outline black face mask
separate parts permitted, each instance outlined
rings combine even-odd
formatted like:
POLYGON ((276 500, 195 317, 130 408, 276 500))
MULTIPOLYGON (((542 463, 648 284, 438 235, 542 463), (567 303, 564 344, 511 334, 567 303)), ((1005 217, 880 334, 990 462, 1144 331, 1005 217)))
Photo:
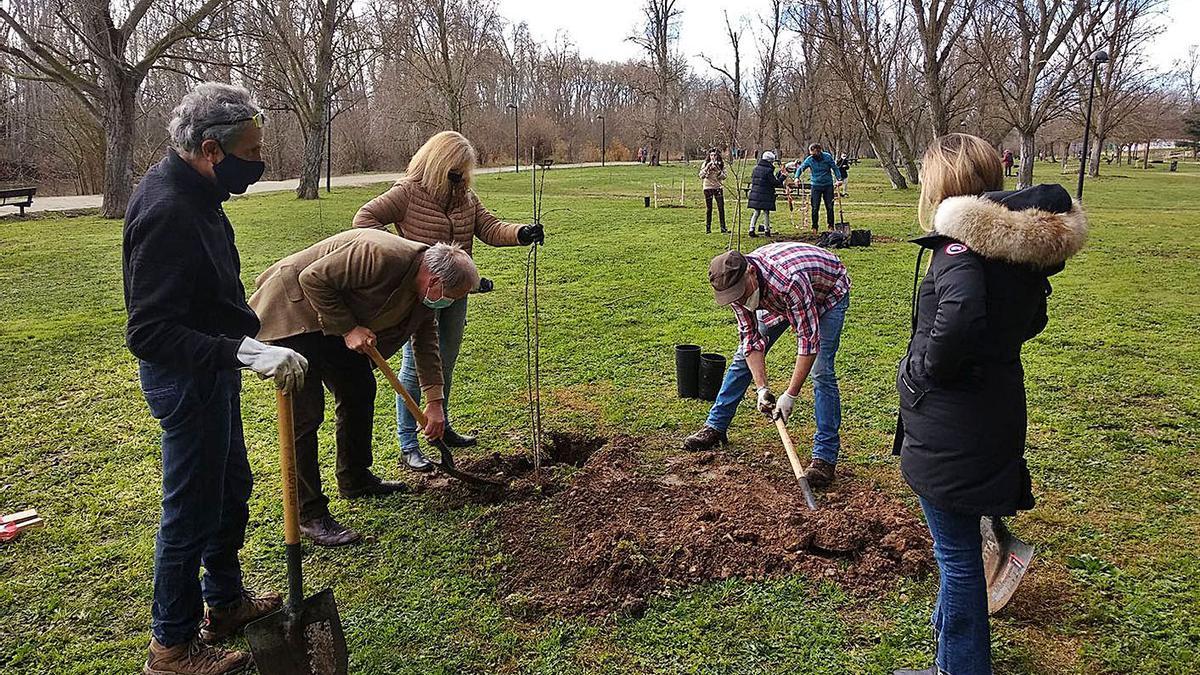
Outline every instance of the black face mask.
POLYGON ((250 185, 256 183, 262 176, 265 170, 265 162, 247 160, 226 152, 224 159, 213 166, 217 182, 220 186, 232 194, 244 194, 250 185))

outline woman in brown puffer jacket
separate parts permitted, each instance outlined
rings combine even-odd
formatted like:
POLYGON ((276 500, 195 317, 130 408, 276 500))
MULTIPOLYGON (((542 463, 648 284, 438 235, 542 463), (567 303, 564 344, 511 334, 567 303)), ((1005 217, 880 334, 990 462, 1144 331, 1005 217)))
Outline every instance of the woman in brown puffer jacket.
MULTIPOLYGON (((511 246, 541 243, 544 237, 541 225, 506 224, 487 210, 471 189, 477 156, 469 140, 457 132, 443 131, 433 136, 414 154, 403 177, 388 190, 360 208, 353 220, 353 226, 387 230, 391 224, 401 237, 424 243, 456 242, 470 254, 475 236, 491 246, 511 246)), ((439 348, 442 362, 447 420, 443 440, 452 447, 474 446, 475 438, 456 433, 451 426, 448 410, 453 369, 462 343, 467 317, 467 298, 451 301, 430 297, 426 288, 426 304, 435 309, 438 316, 439 348)), ((397 396, 398 435, 402 453, 402 462, 413 470, 425 472, 434 468, 419 451, 416 422, 397 396)), ((419 402, 420 390, 411 347, 410 343, 403 348, 402 382, 413 398, 419 402)))
POLYGON ((719 150, 714 148, 709 151, 705 162, 699 171, 706 203, 706 233, 711 233, 711 229, 713 210, 713 202, 716 201, 718 208, 721 233, 727 233, 723 193, 723 182, 728 176, 722 159, 719 150))

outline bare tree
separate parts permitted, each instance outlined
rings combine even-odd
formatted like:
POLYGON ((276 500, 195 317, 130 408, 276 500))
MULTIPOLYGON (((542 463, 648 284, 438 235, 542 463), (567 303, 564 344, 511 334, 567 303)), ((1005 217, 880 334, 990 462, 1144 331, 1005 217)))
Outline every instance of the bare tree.
POLYGON ((1072 102, 1062 95, 1081 60, 1085 58, 1084 45, 1113 0, 1101 0, 1094 8, 1088 0, 1039 0, 1036 4, 1023 0, 996 0, 978 8, 975 14, 976 38, 985 72, 992 86, 999 92, 1005 119, 1019 133, 1021 149, 1017 186, 1026 187, 1032 184, 1037 131, 1045 122, 1063 113, 1072 102))
POLYGON ((297 119, 304 143, 297 197, 303 199, 317 199, 327 131, 333 119, 333 101, 363 69, 365 53, 372 50, 365 29, 356 19, 351 0, 254 0, 248 20, 256 26, 258 41, 256 47, 261 58, 246 66, 246 71, 270 100, 271 108, 290 111, 297 119))
POLYGON ((769 123, 773 129, 772 146, 777 148, 781 145, 778 103, 778 89, 780 41, 784 26, 784 7, 786 0, 769 0, 770 7, 767 13, 760 17, 762 36, 758 44, 758 121, 754 140, 757 148, 763 147, 765 130, 769 123))
POLYGON ((685 66, 676 54, 675 47, 679 37, 679 21, 682 11, 678 6, 678 0, 645 0, 642 9, 644 23, 641 28, 628 38, 645 52, 655 79, 656 87, 644 93, 653 101, 654 108, 652 122, 647 135, 650 142, 651 164, 657 164, 660 158, 661 148, 665 135, 665 117, 667 106, 678 99, 672 96, 672 90, 678 88, 681 73, 685 66))
POLYGON ((50 6, 40 3, 11 2, 12 12, 0 5, 0 21, 6 30, 0 50, 6 57, 1 72, 16 78, 53 83, 68 90, 105 131, 105 164, 102 215, 109 218, 123 218, 132 189, 135 122, 138 118, 139 91, 148 74, 179 42, 202 35, 214 37, 220 32, 206 22, 225 0, 182 0, 176 3, 156 3, 151 0, 137 0, 128 4, 112 0, 55 0, 50 6), (46 29, 47 24, 57 24, 57 28, 46 29))
MULTIPOLYGON (((894 141, 907 145, 891 102, 890 68, 898 53, 901 40, 899 17, 903 16, 894 3, 887 0, 818 0, 814 6, 789 13, 789 25, 800 31, 814 25, 820 38, 828 44, 841 47, 836 57, 822 60, 820 66, 832 71, 846 91, 868 141, 895 189, 907 189, 908 183, 902 175, 882 134, 883 129, 892 129, 894 141)), ((911 146, 901 148, 910 179, 917 179, 917 170, 911 146)), ((810 61, 806 65, 811 71, 816 65, 810 61)))
POLYGON ((738 142, 743 98, 743 87, 740 44, 742 33, 741 24, 735 29, 729 18, 728 13, 724 12, 726 33, 733 56, 733 66, 715 64, 710 56, 704 54, 700 55, 710 68, 718 73, 723 79, 724 85, 713 99, 713 104, 726 115, 727 130, 727 147, 731 150, 739 146, 738 142))
POLYGON ((964 95, 972 80, 963 73, 972 63, 962 47, 962 40, 972 15, 981 0, 909 0, 915 20, 917 40, 921 50, 919 64, 930 129, 934 138, 950 132, 950 121, 962 110, 964 95))
MULTIPOLYGON (((1145 57, 1143 47, 1158 34, 1159 28, 1154 21, 1164 5, 1164 0, 1113 0, 1112 6, 1094 32, 1085 41, 1085 55, 1093 56, 1103 49, 1108 55, 1108 63, 1102 66, 1097 80, 1094 101, 1094 146, 1091 150, 1088 173, 1093 177, 1099 174, 1100 160, 1106 140, 1139 108, 1141 103, 1160 89, 1149 81, 1155 76, 1145 57)), ((1085 72, 1080 73, 1080 78, 1085 87, 1085 91, 1080 97, 1082 102, 1086 97, 1086 87, 1091 81, 1091 59, 1081 62, 1085 72)))

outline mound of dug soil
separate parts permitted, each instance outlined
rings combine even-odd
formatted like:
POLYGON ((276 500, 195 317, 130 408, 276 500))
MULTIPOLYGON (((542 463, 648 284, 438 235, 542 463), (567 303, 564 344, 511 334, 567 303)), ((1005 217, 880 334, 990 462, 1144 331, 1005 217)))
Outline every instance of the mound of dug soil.
POLYGON ((858 595, 877 592, 891 586, 897 577, 922 575, 932 568, 929 535, 919 520, 900 503, 850 479, 842 478, 833 491, 818 492, 819 511, 808 511, 787 466, 770 471, 731 462, 715 452, 671 458, 664 475, 660 467, 645 467, 636 454, 637 440, 619 437, 603 447, 572 437, 556 437, 539 473, 533 474, 529 458, 493 456, 463 467, 481 473, 502 474, 516 478, 511 489, 480 497, 502 505, 492 514, 505 562, 501 591, 510 612, 604 615, 615 611, 638 616, 653 596, 707 581, 735 578, 758 580, 800 572, 816 580, 829 579, 858 595))

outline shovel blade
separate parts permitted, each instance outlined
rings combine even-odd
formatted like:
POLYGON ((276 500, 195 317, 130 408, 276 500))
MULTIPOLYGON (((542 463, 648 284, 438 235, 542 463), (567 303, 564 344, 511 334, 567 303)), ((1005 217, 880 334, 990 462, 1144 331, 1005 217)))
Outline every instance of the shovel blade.
POLYGON ((348 675, 348 654, 342 627, 332 590, 327 589, 303 601, 295 613, 287 606, 274 613, 247 625, 245 632, 258 670, 262 675, 348 675))
POLYGON ((983 543, 983 556, 988 595, 988 614, 994 614, 1004 607, 1011 599, 1022 580, 1034 555, 1034 548, 1020 539, 1012 535, 999 517, 983 516, 980 522, 980 526, 983 543))

